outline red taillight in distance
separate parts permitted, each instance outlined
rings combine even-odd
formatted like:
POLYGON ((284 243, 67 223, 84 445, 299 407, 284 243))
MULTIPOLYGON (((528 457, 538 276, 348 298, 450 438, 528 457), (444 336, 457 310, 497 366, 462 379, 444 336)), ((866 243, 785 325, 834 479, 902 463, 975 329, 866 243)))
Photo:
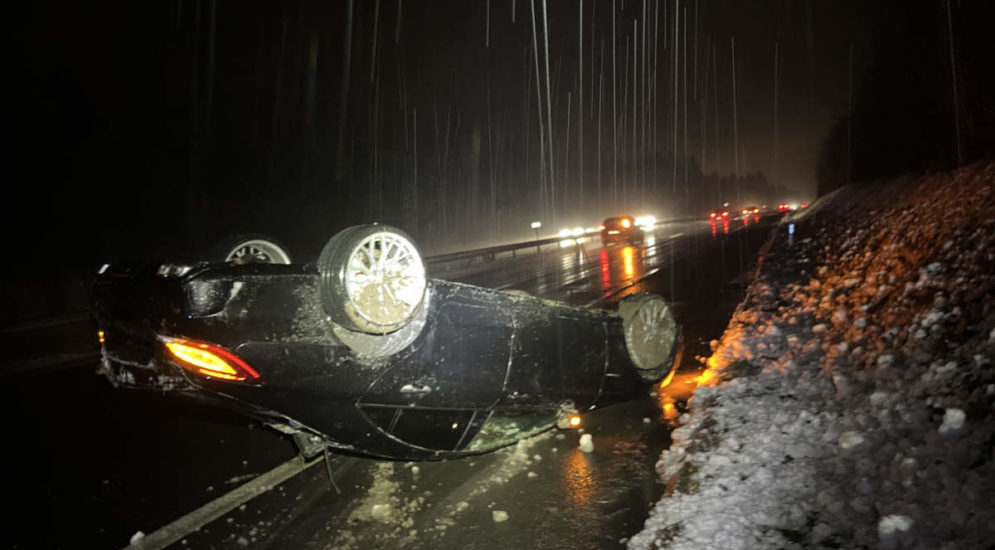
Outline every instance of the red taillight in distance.
POLYGON ((206 377, 228 381, 257 383, 261 381, 260 376, 255 370, 244 361, 226 349, 207 343, 188 339, 161 337, 160 339, 172 360, 187 371, 206 377))

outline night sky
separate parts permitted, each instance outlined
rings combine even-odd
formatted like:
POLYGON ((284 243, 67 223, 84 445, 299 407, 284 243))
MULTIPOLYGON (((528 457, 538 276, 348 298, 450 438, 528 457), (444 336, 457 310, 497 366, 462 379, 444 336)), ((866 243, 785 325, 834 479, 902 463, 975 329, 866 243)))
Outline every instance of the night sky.
POLYGON ((204 258, 222 236, 263 232, 284 241, 301 260, 315 255, 328 237, 348 225, 378 221, 410 232, 428 253, 530 237, 529 221, 539 219, 551 232, 568 225, 594 225, 608 215, 700 216, 725 201, 740 205, 812 198, 827 182, 899 172, 901 159, 882 169, 875 146, 888 140, 870 131, 891 125, 874 105, 903 102, 880 79, 882 64, 909 81, 933 82, 916 109, 894 118, 928 112, 938 131, 902 128, 903 135, 931 136, 943 154, 915 170, 949 167, 959 138, 962 160, 990 154, 991 88, 981 62, 992 50, 986 33, 973 22, 993 11, 983 2, 948 2, 664 0, 557 0, 242 2, 207 0, 87 3, 48 1, 24 3, 12 17, 14 62, 8 66, 2 211, 5 231, 22 266, 40 263, 91 266, 110 259, 204 258), (956 120, 952 93, 955 80, 963 86, 956 120), (952 77, 950 27, 959 74, 952 77), (841 154, 840 134, 850 138, 841 154))

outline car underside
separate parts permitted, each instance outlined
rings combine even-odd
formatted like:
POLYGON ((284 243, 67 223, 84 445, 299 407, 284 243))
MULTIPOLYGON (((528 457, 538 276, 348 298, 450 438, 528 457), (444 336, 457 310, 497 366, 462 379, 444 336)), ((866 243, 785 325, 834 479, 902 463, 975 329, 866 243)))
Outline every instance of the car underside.
MULTIPOLYGON (((665 302, 656 295, 637 295, 622 302, 618 312, 574 307, 543 299, 424 277, 424 268, 389 269, 390 262, 405 255, 391 239, 407 236, 385 225, 345 229, 352 239, 332 238, 316 265, 223 262, 186 265, 105 266, 94 285, 95 309, 102 336, 103 370, 114 385, 200 399, 244 412, 285 433, 312 452, 326 447, 368 455, 404 459, 435 459, 490 451, 554 426, 566 416, 628 399, 671 371, 679 346, 679 330, 665 302)), ((421 261, 414 247, 410 261, 421 261)))

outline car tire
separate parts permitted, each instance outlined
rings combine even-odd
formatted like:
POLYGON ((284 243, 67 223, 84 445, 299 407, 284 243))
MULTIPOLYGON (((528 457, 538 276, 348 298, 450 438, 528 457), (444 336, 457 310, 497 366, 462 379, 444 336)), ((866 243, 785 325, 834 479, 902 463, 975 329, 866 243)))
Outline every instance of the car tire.
POLYGON ((291 264, 291 258, 285 246, 277 240, 263 234, 245 234, 226 238, 218 243, 215 247, 211 257, 212 260, 238 264, 252 263, 291 264))
POLYGON ((648 381, 655 381, 664 377, 677 363, 682 342, 680 326, 676 322, 671 309, 664 299, 658 295, 650 293, 639 293, 624 299, 619 306, 619 314, 622 318, 623 331, 626 348, 639 376, 648 381))
POLYGON ((386 334, 399 330, 412 320, 422 306, 426 292, 427 280, 423 259, 411 238, 401 230, 387 225, 372 224, 347 228, 331 238, 322 250, 317 263, 320 279, 320 300, 325 311, 335 323, 348 330, 371 334, 386 334))

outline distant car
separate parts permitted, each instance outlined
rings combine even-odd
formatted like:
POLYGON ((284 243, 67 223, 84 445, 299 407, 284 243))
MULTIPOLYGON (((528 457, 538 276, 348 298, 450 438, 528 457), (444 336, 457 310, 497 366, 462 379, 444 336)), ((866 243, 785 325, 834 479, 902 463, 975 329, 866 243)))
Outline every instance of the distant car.
POLYGON ((534 297, 427 278, 421 253, 406 234, 389 226, 369 225, 346 228, 328 241, 315 264, 284 264, 275 244, 264 239, 229 250, 247 249, 218 261, 189 264, 104 265, 94 284, 94 309, 100 333, 103 372, 113 385, 188 397, 239 410, 292 437, 306 457, 331 449, 403 460, 436 459, 487 452, 555 426, 569 426, 575 415, 640 395, 672 370, 680 349, 679 328, 665 300, 644 292, 621 301, 617 312, 575 307, 534 297))
POLYGON ((709 220, 713 222, 724 220, 728 221, 730 214, 728 209, 722 208, 723 209, 712 210, 709 215, 709 220))
POLYGON ((645 233, 643 229, 637 225, 635 219, 630 216, 623 216, 619 217, 612 217, 605 219, 600 228, 602 244, 606 246, 610 244, 617 243, 638 244, 643 242, 645 237, 645 233))
POLYGON ((745 206, 741 211, 741 217, 746 218, 753 216, 759 215, 760 211, 760 208, 756 206, 745 206))

